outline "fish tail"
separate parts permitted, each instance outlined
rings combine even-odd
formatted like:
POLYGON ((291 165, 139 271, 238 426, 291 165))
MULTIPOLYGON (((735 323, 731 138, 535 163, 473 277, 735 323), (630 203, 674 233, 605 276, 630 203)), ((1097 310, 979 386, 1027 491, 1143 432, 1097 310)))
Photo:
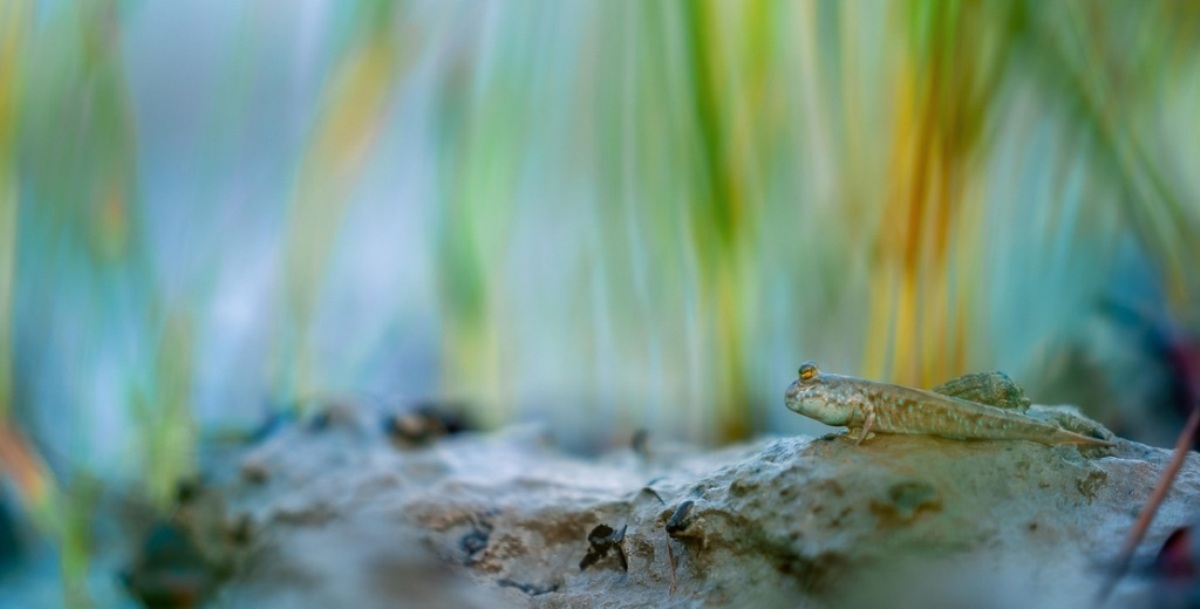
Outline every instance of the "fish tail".
POLYGON ((1059 431, 1054 439, 1056 444, 1069 444, 1074 445, 1097 446, 1111 447, 1117 445, 1114 441, 1088 436, 1063 429, 1059 431))

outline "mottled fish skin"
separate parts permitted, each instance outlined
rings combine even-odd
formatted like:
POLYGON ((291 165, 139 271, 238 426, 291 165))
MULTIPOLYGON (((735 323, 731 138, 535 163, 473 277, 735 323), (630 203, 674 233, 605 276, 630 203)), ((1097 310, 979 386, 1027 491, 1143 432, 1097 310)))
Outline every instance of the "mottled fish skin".
POLYGON ((1070 444, 1112 446, 1111 442, 1078 434, 1048 423, 1008 410, 914 388, 839 375, 822 373, 809 362, 800 368, 800 377, 790 385, 784 397, 788 409, 830 425, 845 426, 858 433, 861 441, 865 432, 929 435, 954 439, 1006 440, 1027 440, 1047 445, 1070 444), (872 413, 875 420, 867 421, 872 413))

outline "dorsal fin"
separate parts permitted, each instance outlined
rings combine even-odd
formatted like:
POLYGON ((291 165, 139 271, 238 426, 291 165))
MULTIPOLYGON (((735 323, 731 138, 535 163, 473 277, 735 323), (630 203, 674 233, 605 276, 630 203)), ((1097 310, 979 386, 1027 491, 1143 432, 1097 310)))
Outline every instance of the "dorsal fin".
POLYGON ((935 393, 992 406, 1019 411, 1027 410, 1031 402, 1024 395, 1022 388, 1003 372, 996 371, 983 373, 971 373, 946 382, 931 389, 935 393))

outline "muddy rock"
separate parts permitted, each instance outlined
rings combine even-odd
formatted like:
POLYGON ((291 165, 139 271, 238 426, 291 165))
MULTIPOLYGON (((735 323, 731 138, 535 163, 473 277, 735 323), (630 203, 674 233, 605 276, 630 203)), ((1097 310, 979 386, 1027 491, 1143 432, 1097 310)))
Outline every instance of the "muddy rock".
MULTIPOLYGON (((233 574, 216 596, 215 606, 296 607, 316 606, 605 607, 766 607, 887 606, 1090 607, 1115 553, 1169 456, 1167 451, 1122 441, 1114 448, 1047 447, 1029 442, 971 442, 882 434, 858 447, 843 435, 767 439, 714 451, 659 445, 652 439, 602 457, 585 459, 561 453, 537 428, 513 428, 490 434, 467 433, 444 437, 425 446, 397 449, 380 427, 350 420, 317 431, 297 425, 240 456, 242 475, 227 483, 227 516, 250 531, 233 574)), ((1139 557, 1150 556, 1172 530, 1192 522, 1200 492, 1200 459, 1190 456, 1139 557)), ((1151 584, 1135 576, 1121 582, 1108 607, 1143 606, 1152 596, 1151 584)))

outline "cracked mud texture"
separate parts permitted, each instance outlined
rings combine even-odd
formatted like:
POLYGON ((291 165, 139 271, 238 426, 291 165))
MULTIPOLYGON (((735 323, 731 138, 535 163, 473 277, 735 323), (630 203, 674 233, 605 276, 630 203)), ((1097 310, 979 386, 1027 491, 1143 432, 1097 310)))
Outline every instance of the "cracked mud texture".
MULTIPOLYGON (((215 596, 213 606, 298 607, 328 606, 593 607, 868 607, 1091 607, 1105 571, 1170 455, 1167 451, 1123 441, 1113 448, 1047 447, 1027 441, 967 442, 924 437, 881 435, 859 446, 841 435, 768 439, 710 452, 651 440, 638 452, 623 448, 597 458, 568 457, 531 426, 449 437, 419 448, 393 447, 365 413, 345 413, 340 421, 317 430, 298 426, 284 430, 240 457, 240 475, 217 485, 230 518, 253 532, 237 557, 235 573, 215 596)), ((1138 556, 1142 562, 1175 527, 1191 523, 1200 490, 1200 460, 1191 455, 1138 556)), ((1151 601, 1152 583, 1134 576, 1122 581, 1108 607, 1145 606, 1151 601)))

